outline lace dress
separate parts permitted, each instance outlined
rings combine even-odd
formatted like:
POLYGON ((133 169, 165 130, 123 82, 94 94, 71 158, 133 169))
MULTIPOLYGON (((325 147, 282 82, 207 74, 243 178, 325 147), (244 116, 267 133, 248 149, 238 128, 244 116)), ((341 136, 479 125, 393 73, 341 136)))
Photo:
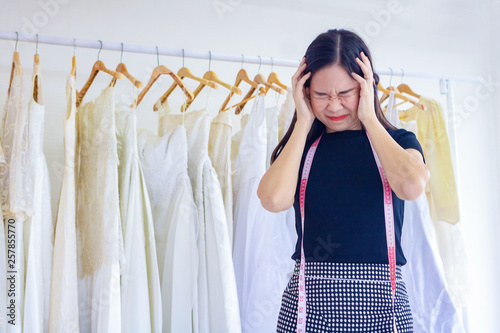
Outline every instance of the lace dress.
POLYGON ((77 189, 77 235, 79 287, 80 332, 121 332, 121 305, 120 260, 122 258, 120 226, 121 225, 118 188, 118 162, 115 121, 114 87, 107 87, 94 102, 89 102, 79 107, 78 112, 78 139, 79 169, 77 189))
POLYGON ((23 84, 22 73, 15 70, 13 74, 11 85, 5 107, 3 122, 3 132, 2 141, 5 163, 0 170, 2 204, 7 248, 7 275, 9 289, 14 289, 16 293, 8 293, 7 304, 12 307, 8 309, 2 308, 3 316, 7 323, 7 332, 22 332, 22 323, 24 295, 24 251, 23 230, 24 222, 33 212, 33 188, 30 169, 29 142, 28 110, 23 101, 23 94, 22 90, 23 84))
POLYGON ((78 293, 73 292, 78 289, 77 264, 76 231, 76 190, 75 177, 77 169, 76 142, 76 100, 75 77, 70 75, 67 80, 66 88, 67 110, 66 117, 63 122, 64 130, 65 164, 57 214, 54 247, 50 304, 49 331, 54 333, 79 332, 78 293))
POLYGON ((120 214, 122 222, 125 261, 121 277, 122 332, 162 332, 162 312, 160 284, 152 211, 144 177, 138 155, 136 125, 136 110, 120 104, 116 109, 116 134, 118 143, 119 169, 120 214))
POLYGON ((26 272, 25 281, 24 319, 23 331, 28 332, 48 332, 51 281, 54 225, 52 221, 51 206, 51 195, 49 173, 43 150, 44 124, 45 109, 42 90, 42 83, 39 65, 35 65, 33 77, 33 93, 28 106, 29 114, 29 148, 30 170, 33 183, 33 204, 32 215, 25 220, 24 233, 26 272), (32 97, 37 94, 37 101, 32 97))

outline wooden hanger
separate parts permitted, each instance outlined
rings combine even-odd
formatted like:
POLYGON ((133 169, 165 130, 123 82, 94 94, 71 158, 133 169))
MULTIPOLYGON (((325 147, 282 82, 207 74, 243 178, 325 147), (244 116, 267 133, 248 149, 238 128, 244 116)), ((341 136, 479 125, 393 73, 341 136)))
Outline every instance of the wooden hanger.
MULTIPOLYGON (((244 81, 245 82, 249 84, 253 89, 253 91, 257 88, 258 84, 250 79, 245 69, 240 69, 240 70, 237 75, 234 86, 238 87, 240 83, 244 81)), ((227 110, 226 107, 234 93, 235 92, 231 91, 230 92, 220 109, 219 111, 222 112, 229 110, 229 107, 227 110)))
MULTIPOLYGON (((209 70, 204 74, 203 78, 209 81, 210 82, 214 82, 218 84, 219 84, 227 89, 232 93, 237 93, 235 94, 241 95, 242 94, 241 89, 235 86, 228 84, 224 82, 219 79, 214 71, 209 70)), ((195 89, 194 94, 194 98, 193 100, 198 96, 201 91, 206 85, 202 83, 200 83, 200 85, 195 89)), ((183 111, 187 110, 192 102, 193 101, 186 103, 185 108, 184 106, 182 107, 181 111, 183 111)))
POLYGON ((38 53, 37 52, 34 56, 34 71, 33 76, 34 74, 33 81, 33 100, 37 103, 39 103, 39 92, 38 94, 39 88, 39 82, 38 82, 40 71, 40 62, 38 53))
POLYGON ((9 83, 8 94, 10 94, 11 87, 14 75, 14 73, 21 76, 23 75, 23 71, 20 60, 18 51, 14 51, 13 56, 12 66, 11 71, 10 81, 9 83))
POLYGON ((285 90, 289 89, 288 88, 287 86, 280 82, 280 81, 276 73, 272 71, 268 77, 267 82, 270 84, 275 84, 281 88, 285 90))
POLYGON ((15 73, 20 76, 22 76, 23 72, 19 56, 19 52, 17 51, 18 39, 19 34, 16 32, 17 37, 16 39, 15 50, 13 54, 13 58, 11 72, 10 80, 9 82, 8 95, 10 95, 11 87, 13 79, 15 73))
MULTIPOLYGON (((142 82, 137 79, 128 72, 126 65, 122 62, 116 67, 115 71, 124 75, 136 88, 140 89, 144 88, 142 82)), ((116 77, 113 77, 111 81, 110 86, 115 86, 117 79, 116 77)))
POLYGON ((413 92, 411 88, 406 84, 402 83, 396 88, 402 93, 406 93, 417 98, 420 98, 420 95, 413 92))
POLYGON ((397 98, 403 100, 403 102, 395 105, 397 106, 402 104, 405 102, 409 102, 418 107, 424 110, 425 110, 425 106, 399 93, 395 87, 389 87, 386 89, 382 86, 380 82, 379 82, 377 86, 378 90, 383 92, 384 93, 383 97, 388 96, 385 98, 380 100, 380 104, 381 103, 390 95, 390 91, 395 91, 395 98, 397 98))
MULTIPOLYGON (((258 84, 264 85, 264 87, 261 87, 261 92, 260 90, 259 94, 263 93, 266 94, 269 89, 271 89, 281 94, 285 94, 286 92, 287 91, 279 87, 268 83, 263 74, 257 74, 254 79, 254 81, 258 84)), ((235 112, 236 115, 240 114, 247 102, 253 98, 255 98, 255 96, 251 96, 254 94, 256 87, 255 88, 252 86, 245 96, 243 100, 239 103, 232 107, 236 107, 235 112)))
POLYGON ((107 69, 103 62, 99 60, 97 60, 94 64, 92 70, 91 69, 91 74, 85 85, 83 87, 78 94, 77 99, 76 106, 78 107, 83 99, 88 90, 93 82, 95 78, 100 71, 108 74, 118 79, 124 79, 124 75, 121 73, 107 69))
POLYGON ((76 77, 76 68, 77 70, 76 63, 76 56, 73 56, 72 59, 72 65, 71 72, 70 74, 75 77, 76 77))
MULTIPOLYGON (((182 67, 177 73, 180 79, 189 78, 198 82, 203 86, 207 85, 214 89, 219 88, 217 84, 206 79, 197 77, 192 73, 190 69, 186 67, 182 67)), ((178 85, 177 82, 174 81, 170 88, 160 97, 160 104, 163 104, 168 98, 174 90, 178 85)), ((192 99, 186 102, 186 109, 192 102, 196 97, 198 93, 193 93, 192 99)), ((154 104, 154 110, 157 111, 158 102, 154 104)), ((183 111, 184 108, 180 110, 183 111)))
POLYGON ((170 75, 177 84, 184 92, 188 100, 193 100, 193 94, 185 85, 181 78, 175 73, 163 65, 158 65, 153 71, 151 75, 150 80, 138 96, 137 99, 131 107, 136 108, 140 103, 145 95, 161 75, 170 75))

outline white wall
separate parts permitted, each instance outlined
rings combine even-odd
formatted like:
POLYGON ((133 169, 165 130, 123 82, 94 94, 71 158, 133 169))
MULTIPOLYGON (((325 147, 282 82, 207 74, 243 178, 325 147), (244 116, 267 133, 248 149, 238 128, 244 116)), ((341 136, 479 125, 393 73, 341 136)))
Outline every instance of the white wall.
MULTIPOLYGON (((499 1, 441 1, 407 0, 376 1, 282 0, 278 1, 250 0, 135 1, 129 0, 48 0, 30 1, 0 0, 0 29, 65 37, 149 45, 201 51, 292 59, 301 59, 308 45, 316 35, 330 28, 353 28, 365 36, 374 56, 374 67, 478 75, 496 82, 500 81, 500 71, 498 63, 500 26, 497 19, 500 13, 499 1)), ((456 126, 462 220, 469 252, 469 266, 471 285, 469 308, 470 332, 494 332, 500 330, 500 319, 496 314, 500 308, 499 295, 500 270, 497 266, 500 248, 496 237, 499 233, 498 218, 500 213, 499 136, 496 130, 500 124, 498 110, 500 103, 499 85, 494 86, 494 92, 485 96, 477 94, 478 85, 455 82, 455 103, 460 121, 456 126)), ((45 126, 45 150, 51 174, 53 203, 55 209, 60 188, 63 157, 63 137, 62 120, 65 113, 65 83, 71 64, 72 48, 46 45, 38 45, 43 69, 47 110, 45 126)), ((156 116, 152 111, 152 104, 171 82, 166 78, 156 85, 139 108, 139 127, 156 130, 156 116)), ((151 71, 156 65, 156 56, 124 53, 123 58, 130 72, 143 81, 147 81, 151 71)), ((0 106, 5 102, 14 43, 0 40, 0 106)), ((438 99, 446 109, 446 98, 440 95, 437 80, 404 78, 417 93, 438 99)), ((78 74, 77 85, 81 88, 97 55, 96 50, 77 49, 78 74)), ((241 64, 212 61, 211 68, 225 81, 232 82, 241 64)), ((30 43, 20 43, 19 48, 26 75, 26 90, 30 87, 30 72, 35 45, 30 43)), ((208 109, 215 113, 227 94, 222 88, 209 94, 208 109)), ((208 60, 185 59, 185 63, 195 74, 202 75, 208 68, 208 60)), ((118 64, 119 52, 103 51, 100 58, 111 68, 118 64)), ((108 81, 109 77, 99 76, 89 92, 89 97, 95 97, 108 81)), ((160 62, 175 70, 182 66, 182 58, 161 57, 160 62)), ((295 69, 274 67, 283 82, 288 83, 295 69)), ((179 108, 182 98, 178 90, 171 103, 174 108, 179 108)), ((251 75, 257 74, 258 65, 246 64, 246 68, 251 75)), ((207 100, 205 95, 196 100, 199 107, 205 106, 207 100)), ((119 89, 128 92, 131 86, 124 82, 119 84, 119 89)), ((268 74, 271 66, 262 66, 261 73, 268 74)), ((384 86, 389 83, 389 77, 383 77, 384 86)), ((275 103, 275 96, 270 96, 268 103, 275 103)), ((399 83, 400 77, 394 77, 392 83, 399 83)))

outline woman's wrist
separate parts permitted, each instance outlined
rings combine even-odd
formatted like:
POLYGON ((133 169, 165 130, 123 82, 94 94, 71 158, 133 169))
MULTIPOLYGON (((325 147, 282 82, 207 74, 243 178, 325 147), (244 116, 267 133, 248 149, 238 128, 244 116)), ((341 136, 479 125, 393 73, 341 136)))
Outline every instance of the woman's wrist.
POLYGON ((307 136, 312 126, 312 122, 306 120, 298 119, 297 120, 295 124, 294 131, 294 132, 296 131, 307 136))

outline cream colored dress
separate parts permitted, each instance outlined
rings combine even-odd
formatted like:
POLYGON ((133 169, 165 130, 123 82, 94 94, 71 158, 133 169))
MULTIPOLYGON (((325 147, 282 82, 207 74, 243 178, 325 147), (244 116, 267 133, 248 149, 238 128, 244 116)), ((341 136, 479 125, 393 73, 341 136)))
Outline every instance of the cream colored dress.
POLYGON ((121 304, 120 261, 122 257, 121 246, 119 194, 118 189, 118 165, 117 144, 115 130, 115 118, 114 87, 105 88, 96 100, 80 106, 78 110, 79 138, 79 144, 78 148, 80 161, 78 178, 77 219, 80 328, 80 332, 121 332, 121 304))
POLYGON ((32 175, 30 171, 29 134, 29 113, 23 99, 23 82, 22 75, 16 71, 14 71, 10 90, 6 102, 3 123, 2 147, 5 157, 5 165, 0 169, 1 189, 1 194, 7 250, 7 282, 8 290, 14 290, 8 293, 7 298, 8 309, 2 307, 2 317, 6 322, 6 332, 22 332, 24 293, 24 244, 23 235, 24 223, 33 213, 33 192, 32 175))

